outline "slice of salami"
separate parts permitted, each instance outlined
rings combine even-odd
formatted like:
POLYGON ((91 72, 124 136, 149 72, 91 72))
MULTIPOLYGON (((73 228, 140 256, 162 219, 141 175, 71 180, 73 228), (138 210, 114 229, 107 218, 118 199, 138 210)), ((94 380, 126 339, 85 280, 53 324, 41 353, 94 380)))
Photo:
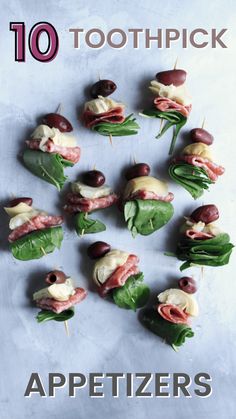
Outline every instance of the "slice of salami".
POLYGON ((124 113, 124 108, 119 106, 119 107, 114 108, 109 111, 102 113, 96 114, 86 109, 83 113, 82 118, 87 128, 91 128, 92 126, 96 125, 101 122, 116 123, 120 123, 124 122, 125 118, 124 113))
POLYGON ((155 193, 144 190, 140 190, 129 196, 126 200, 133 200, 137 199, 144 200, 154 200, 166 202, 171 202, 174 198, 174 197, 173 193, 169 192, 166 196, 162 196, 155 194, 155 193))
POLYGON ((157 306, 157 310, 161 317, 168 321, 172 323, 179 324, 188 324, 188 320, 189 316, 181 309, 178 306, 170 304, 160 304, 157 306))
MULTIPOLYGON (((44 147, 44 151, 49 153, 61 155, 64 159, 70 161, 75 164, 76 163, 80 160, 80 158, 81 152, 80 147, 65 147, 54 144, 52 140, 49 139, 43 146, 44 147)), ((40 139, 34 139, 32 140, 27 140, 26 143, 30 149, 36 150, 40 150, 40 139)))
POLYGON ((8 238, 9 242, 13 242, 17 240, 21 237, 26 235, 31 232, 38 230, 44 229, 50 227, 61 225, 63 222, 63 217, 61 216, 55 216, 39 214, 34 217, 25 223, 13 230, 10 234, 8 238))
POLYGON ((53 299, 47 298, 43 298, 36 301, 36 305, 43 310, 49 310, 54 312, 58 314, 62 312, 63 311, 68 309, 76 304, 80 303, 83 299, 84 300, 87 295, 87 291, 82 288, 75 288, 75 294, 72 296, 66 301, 58 301, 53 299))
POLYGON ((98 291, 101 297, 105 297, 106 294, 112 289, 123 286, 128 278, 132 275, 136 275, 140 271, 138 267, 139 258, 135 255, 131 254, 123 265, 118 267, 102 286, 98 288, 98 291))
POLYGON ((187 229, 189 230, 186 230, 185 234, 188 238, 192 239, 196 239, 203 240, 210 239, 216 236, 210 233, 206 233, 202 231, 203 232, 196 231, 192 229, 187 229))
POLYGON ((192 106, 193 105, 189 105, 185 106, 178 103, 168 98, 162 97, 158 97, 154 99, 154 104, 157 109, 164 112, 167 111, 176 111, 182 114, 183 116, 188 117, 189 113, 191 112, 192 106))
POLYGON ((184 155, 178 157, 173 160, 173 162, 177 162, 182 161, 197 167, 199 167, 205 170, 210 179, 214 182, 218 179, 218 176, 222 175, 226 171, 223 167, 216 164, 212 162, 205 158, 195 155, 184 155))
POLYGON ((64 207, 64 210, 69 213, 87 212, 91 212, 95 210, 101 209, 109 207, 118 202, 118 196, 114 193, 111 194, 104 197, 96 198, 92 199, 88 198, 84 198, 78 195, 73 193, 69 193, 67 196, 68 205, 67 203, 64 207))

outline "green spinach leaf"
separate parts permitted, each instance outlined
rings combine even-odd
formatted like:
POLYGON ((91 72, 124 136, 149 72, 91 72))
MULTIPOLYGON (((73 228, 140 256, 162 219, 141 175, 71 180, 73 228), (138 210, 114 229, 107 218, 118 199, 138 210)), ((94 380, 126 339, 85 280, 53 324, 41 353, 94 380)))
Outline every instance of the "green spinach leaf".
POLYGON ((161 138, 168 129, 172 127, 175 127, 173 133, 171 144, 169 151, 169 156, 173 153, 177 137, 180 131, 187 121, 187 118, 180 113, 176 111, 160 111, 156 108, 152 108, 152 109, 145 110, 139 114, 146 117, 163 119, 167 121, 164 126, 156 137, 157 139, 161 138))
POLYGON ((132 114, 127 117, 123 123, 115 123, 101 122, 97 124, 92 127, 92 130, 97 131, 100 135, 109 136, 109 135, 116 136, 124 136, 133 135, 137 134, 139 128, 140 128, 138 124, 137 123, 135 118, 132 118, 133 114, 132 114))
POLYGON ((195 199, 201 197, 204 191, 208 189, 210 184, 214 183, 208 176, 205 170, 199 167, 194 166, 190 164, 184 163, 178 163, 176 164, 171 164, 169 168, 169 174, 172 179, 186 189, 191 195, 195 199))
POLYGON ((81 212, 82 213, 78 213, 75 217, 75 226, 76 232, 79 236, 85 234, 89 234, 101 232, 106 230, 106 226, 102 222, 98 220, 94 220, 90 218, 88 218, 87 213, 81 212))
POLYGON ((12 243, 10 243, 10 248, 14 257, 19 260, 28 261, 26 260, 38 259, 42 257, 46 254, 53 252, 57 247, 58 249, 61 247, 61 243, 63 239, 63 232, 62 227, 59 226, 35 231, 25 236, 24 236, 12 243))
POLYGON ((138 274, 130 276, 122 287, 114 289, 113 292, 113 299, 116 305, 122 308, 131 309, 136 311, 136 309, 144 306, 147 302, 149 298, 150 293, 150 289, 147 285, 142 282, 144 278, 143 273, 138 273, 138 274))
POLYGON ((151 234, 165 225, 173 217, 174 211, 172 204, 168 202, 152 200, 134 200, 126 202, 124 209, 124 216, 127 223, 128 228, 131 232, 134 238, 136 234, 147 235, 151 234))
POLYGON ((58 154, 49 153, 35 150, 26 149, 23 154, 23 158, 25 166, 35 175, 49 183, 53 184, 60 191, 64 185, 67 178, 64 174, 64 167, 72 167, 73 163, 68 161, 64 159, 58 154))
POLYGON ((163 319, 158 313, 156 309, 147 309, 142 313, 142 317, 141 322, 151 331, 155 334, 163 339, 172 346, 174 350, 181 346, 185 343, 186 338, 191 338, 194 336, 194 332, 192 330, 188 325, 184 324, 178 324, 172 323, 163 319))
POLYGON ((211 239, 203 240, 190 239, 186 237, 182 237, 177 245, 176 257, 180 260, 185 261, 180 268, 181 271, 194 265, 204 266, 202 265, 211 266, 220 266, 228 264, 234 245, 230 243, 230 239, 229 235, 225 233, 222 233, 211 239))
POLYGON ((58 314, 48 310, 41 310, 36 317, 38 323, 42 323, 48 321, 54 320, 55 321, 63 322, 68 320, 74 316, 74 307, 70 307, 70 308, 58 314))

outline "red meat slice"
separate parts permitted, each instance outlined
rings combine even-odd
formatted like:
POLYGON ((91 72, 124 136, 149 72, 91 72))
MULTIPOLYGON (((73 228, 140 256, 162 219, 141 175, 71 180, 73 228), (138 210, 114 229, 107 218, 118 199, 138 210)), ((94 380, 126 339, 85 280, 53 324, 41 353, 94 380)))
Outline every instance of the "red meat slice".
POLYGON ((188 320, 189 316, 182 309, 177 306, 170 304, 160 304, 157 306, 157 310, 161 317, 170 322, 177 324, 188 324, 188 320))
POLYGON ((167 111, 176 111, 182 114, 183 116, 188 117, 189 114, 192 108, 192 105, 189 105, 185 106, 178 103, 168 98, 162 97, 158 97, 154 99, 154 104, 157 109, 164 112, 167 111))
POLYGON ((160 196, 152 192, 151 192, 144 190, 140 190, 129 196, 126 200, 132 200, 136 199, 145 200, 155 200, 167 202, 171 202, 174 198, 174 197, 173 193, 169 192, 166 196, 160 196))
POLYGON ((182 161, 194 166, 199 167, 205 170, 210 179, 214 182, 218 179, 218 176, 222 175, 226 171, 223 167, 216 164, 205 158, 195 155, 184 155, 174 159, 173 162, 175 162, 182 161))
POLYGON ((36 301, 36 305, 43 310, 49 310, 54 312, 58 314, 62 312, 63 311, 68 309, 76 304, 80 303, 83 299, 84 300, 87 295, 87 291, 82 288, 75 288, 75 294, 72 296, 66 301, 59 301, 52 299, 48 298, 44 298, 37 300, 36 301))
POLYGON ((69 213, 87 212, 91 212, 95 210, 106 208, 111 206, 117 202, 119 198, 118 197, 115 193, 110 194, 110 195, 98 198, 91 199, 82 197, 77 194, 71 193, 70 192, 67 196, 68 205, 67 203, 64 207, 64 210, 69 213))
POLYGON ((192 229, 187 229, 189 230, 186 230, 185 234, 188 238, 193 239, 205 240, 208 239, 215 237, 213 234, 209 233, 202 232, 198 232, 192 229))
POLYGON ((13 242, 17 240, 21 237, 26 235, 31 232, 55 226, 61 225, 63 222, 63 217, 61 216, 55 216, 45 215, 39 214, 15 229, 11 232, 8 238, 9 242, 13 242))
POLYGON ((92 126, 96 125, 101 122, 114 123, 116 123, 121 124, 125 119, 124 112, 124 108, 120 106, 119 106, 115 108, 114 108, 109 111, 102 113, 96 114, 89 110, 85 110, 82 115, 82 118, 87 128, 91 128, 92 126))
POLYGON ((112 289, 123 286, 128 278, 132 275, 139 273, 138 262, 139 262, 139 258, 135 255, 131 254, 123 265, 118 267, 102 286, 98 288, 98 293, 99 293, 101 297, 105 297, 106 294, 112 289))
MULTIPOLYGON (((64 159, 70 161, 75 164, 76 163, 80 160, 80 158, 81 152, 80 147, 65 147, 54 144, 52 140, 50 138, 44 145, 45 152, 51 153, 53 154, 57 154, 61 155, 64 159)), ((32 140, 27 140, 26 143, 30 149, 36 150, 40 150, 40 139, 34 139, 32 140)))

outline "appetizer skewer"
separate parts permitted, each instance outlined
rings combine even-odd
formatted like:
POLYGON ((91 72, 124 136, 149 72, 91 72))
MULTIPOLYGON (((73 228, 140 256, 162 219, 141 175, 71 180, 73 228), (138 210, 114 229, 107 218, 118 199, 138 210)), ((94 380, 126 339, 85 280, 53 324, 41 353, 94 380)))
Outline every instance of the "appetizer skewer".
POLYGON ((83 110, 82 119, 86 127, 91 129, 97 132, 101 135, 108 136, 124 136, 137 134, 139 127, 132 113, 126 118, 124 113, 125 109, 125 105, 123 103, 119 103, 110 98, 106 98, 116 90, 117 86, 112 80, 100 80, 91 86, 90 94, 93 99, 85 103, 84 112, 83 110))
POLYGON ((174 148, 177 137, 181 129, 185 124, 192 108, 191 99, 187 91, 185 84, 187 74, 184 70, 176 69, 167 71, 163 71, 156 74, 156 80, 151 81, 149 88, 156 96, 154 100, 152 109, 145 109, 141 114, 142 116, 161 119, 161 122, 166 121, 164 127, 160 129, 159 133, 155 138, 160 138, 169 128, 174 127, 174 129, 169 154, 173 153, 174 148))
POLYGON ((126 179, 128 180, 122 198, 122 205, 124 213, 124 217, 128 227, 134 238, 137 234, 146 235, 151 234, 165 225, 170 220, 173 215, 174 211, 171 201, 173 200, 174 196, 168 189, 166 182, 163 182, 153 177, 149 176, 150 168, 146 163, 137 163, 126 171, 126 179))
POLYGON ((97 210, 107 208, 117 203, 118 197, 107 184, 105 186, 105 177, 103 173, 97 170, 91 170, 83 174, 82 181, 77 181, 71 184, 71 191, 67 196, 67 203, 64 207, 65 211, 72 214, 75 214, 75 228, 78 235, 97 233, 106 230, 105 224, 100 221, 89 218, 87 214, 97 210))
POLYGON ((215 222, 219 217, 219 211, 215 205, 205 205, 196 209, 190 216, 185 218, 185 222, 181 229, 181 236, 177 246, 176 256, 179 260, 184 261, 180 268, 181 271, 192 266, 220 266, 228 264, 234 245, 230 241, 229 235, 219 229, 215 222))
POLYGON ((63 237, 63 231, 61 225, 63 222, 63 216, 53 216, 49 215, 44 211, 39 210, 32 207, 32 198, 20 197, 9 202, 8 206, 4 208, 7 213, 11 218, 9 224, 9 226, 12 231, 9 236, 8 239, 13 256, 17 259, 26 261, 27 260, 38 259, 47 254, 53 252, 56 248, 60 248, 63 237))
POLYGON ((149 287, 143 283, 143 274, 139 269, 138 265, 139 259, 136 255, 115 249, 111 249, 110 245, 104 242, 94 242, 88 249, 88 256, 92 259, 96 260, 93 272, 93 280, 97 287, 98 292, 101 297, 106 297, 108 294, 112 296, 114 302, 121 308, 136 310, 136 309, 144 306, 148 301, 150 292, 149 287))
POLYGON ((71 167, 79 161, 81 152, 80 148, 76 144, 76 138, 69 134, 73 129, 71 123, 63 116, 57 113, 52 113, 44 116, 40 125, 33 132, 30 139, 26 141, 27 146, 28 148, 24 151, 23 158, 25 166, 34 174, 44 180, 56 186, 58 190, 61 190, 67 178, 64 174, 64 168, 71 167))
POLYGON ((170 177, 177 183, 186 189, 194 199, 196 199, 203 195, 204 189, 209 189, 209 185, 215 183, 220 175, 224 174, 225 169, 213 162, 213 158, 210 146, 213 141, 213 136, 205 130, 201 128, 191 130, 190 135, 193 144, 190 144, 184 148, 180 156, 173 159, 170 165, 169 170, 170 177))
POLYGON ((50 272, 46 275, 45 282, 49 285, 41 289, 33 294, 33 299, 36 303, 36 306, 41 309, 36 318, 39 323, 40 323, 52 320, 65 322, 74 316, 74 306, 84 300, 88 293, 83 288, 75 287, 72 278, 68 277, 63 271, 55 270, 50 272))

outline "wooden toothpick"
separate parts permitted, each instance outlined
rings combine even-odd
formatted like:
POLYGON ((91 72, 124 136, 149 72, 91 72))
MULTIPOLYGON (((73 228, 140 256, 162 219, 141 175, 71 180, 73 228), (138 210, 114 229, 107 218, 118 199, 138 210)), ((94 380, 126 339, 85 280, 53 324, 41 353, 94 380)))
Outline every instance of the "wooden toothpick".
POLYGON ((41 247, 40 248, 44 256, 48 255, 47 254, 44 249, 45 248, 41 247))
POLYGON ((204 128, 206 120, 206 117, 204 117, 202 124, 202 130, 204 128))
POLYGON ((61 114, 63 109, 63 107, 62 103, 60 103, 57 108, 56 111, 57 114, 61 114))
POLYGON ((178 57, 177 56, 174 66, 173 70, 174 69, 175 70, 177 66, 178 61, 178 57))
POLYGON ((65 320, 64 323, 66 333, 68 337, 70 336, 68 322, 69 321, 65 320))
POLYGON ((131 159, 133 163, 133 164, 137 164, 137 161, 134 155, 131 159))
POLYGON ((204 268, 205 267, 201 266, 201 281, 203 281, 204 277, 204 268))
POLYGON ((113 145, 113 139, 111 134, 109 134, 109 140, 112 147, 113 145))

